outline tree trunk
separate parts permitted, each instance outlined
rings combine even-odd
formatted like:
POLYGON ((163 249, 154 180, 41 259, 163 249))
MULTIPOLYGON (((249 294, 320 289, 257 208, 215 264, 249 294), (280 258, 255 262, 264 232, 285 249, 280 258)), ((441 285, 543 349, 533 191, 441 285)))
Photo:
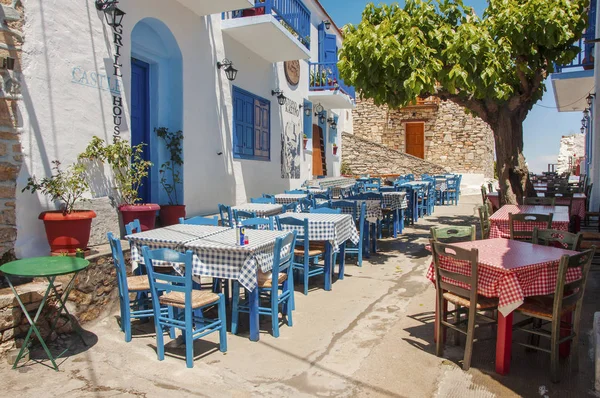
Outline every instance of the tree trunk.
POLYGON ((493 119, 494 119, 490 125, 494 133, 496 152, 496 169, 499 181, 500 191, 500 204, 517 204, 522 203, 523 196, 535 196, 535 192, 529 178, 529 174, 523 153, 523 129, 522 125, 523 121, 518 112, 511 111, 507 109, 500 109, 493 119))

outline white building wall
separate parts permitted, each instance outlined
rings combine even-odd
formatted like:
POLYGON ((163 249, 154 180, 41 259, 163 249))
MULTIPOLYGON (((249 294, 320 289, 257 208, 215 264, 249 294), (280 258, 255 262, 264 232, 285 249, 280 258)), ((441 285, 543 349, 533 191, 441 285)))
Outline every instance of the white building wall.
MULTIPOLYGON (((123 22, 122 81, 118 82, 124 101, 125 121, 122 126, 121 138, 130 138, 129 119, 131 33, 138 22, 147 18, 156 18, 167 26, 178 43, 182 56, 183 91, 182 124, 184 135, 184 199, 189 216, 216 211, 218 203, 239 204, 263 193, 275 193, 298 187, 312 176, 312 155, 310 151, 300 150, 301 172, 299 179, 282 179, 281 174, 281 132, 286 129, 297 132, 301 143, 303 127, 302 111, 297 115, 288 113, 271 94, 272 89, 281 88, 289 99, 301 105, 308 94, 308 62, 301 61, 301 80, 297 87, 290 87, 285 78, 283 63, 269 63, 221 32, 221 15, 199 17, 176 1, 150 0, 128 0, 118 4, 126 13, 123 22), (268 100, 271 104, 271 142, 270 161, 241 160, 232 158, 232 84, 268 100), (239 72, 235 82, 229 82, 215 64, 224 58, 232 60, 239 72)), ((18 237, 15 249, 18 257, 46 254, 48 249, 42 224, 37 218, 40 212, 55 207, 44 196, 20 193, 29 176, 51 175, 51 161, 57 159, 67 165, 75 161, 94 135, 111 141, 113 132, 112 97, 105 77, 110 77, 114 89, 112 31, 105 23, 103 14, 96 11, 93 1, 67 0, 52 2, 37 0, 24 0, 26 20, 23 53, 23 99, 20 111, 23 119, 22 138, 24 161, 18 181, 17 214, 18 237)), ((341 156, 341 132, 352 130, 351 111, 333 110, 339 116, 338 139, 338 155, 333 157, 330 143, 327 147, 328 174, 338 175, 341 156)), ((95 179, 93 197, 112 195, 111 187, 95 179)), ((314 60, 318 60, 318 29, 314 25, 311 31, 311 53, 314 60)), ((324 19, 315 5, 310 3, 314 24, 324 19)), ((155 121, 151 128, 171 123, 168 117, 155 121)), ((163 159, 155 153, 155 170, 163 159)), ((153 196, 160 189, 154 180, 153 196)), ((163 96, 159 106, 168 106, 163 96)), ((161 96, 161 86, 156 91, 161 96)))
MULTIPOLYGON (((594 86, 596 95, 593 102, 593 132, 591 146, 592 157, 589 172, 589 183, 593 183, 593 185, 589 205, 591 210, 600 208, 600 103, 599 99, 600 91, 600 75, 598 71, 600 67, 600 46, 596 45, 594 49, 594 86)), ((600 13, 596 12, 596 27, 600 26, 600 13)), ((600 6, 600 0, 597 0, 597 6, 600 6)))

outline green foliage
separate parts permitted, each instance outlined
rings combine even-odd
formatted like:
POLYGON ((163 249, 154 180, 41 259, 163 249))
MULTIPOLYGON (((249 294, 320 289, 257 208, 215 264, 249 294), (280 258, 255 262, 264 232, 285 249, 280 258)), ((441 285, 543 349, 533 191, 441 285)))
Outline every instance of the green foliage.
POLYGON ((76 163, 70 166, 65 170, 60 169, 61 161, 55 160, 52 168, 55 172, 49 177, 45 177, 39 180, 34 176, 29 178, 27 184, 22 192, 27 190, 33 193, 38 191, 45 195, 50 197, 54 201, 59 200, 64 203, 63 214, 69 214, 74 210, 74 206, 77 201, 82 200, 82 196, 89 188, 85 178, 85 174, 86 170, 84 165, 80 163, 76 163))
POLYGON ((524 107, 526 113, 542 95, 545 89, 543 81, 548 74, 554 72, 554 63, 563 64, 570 62, 580 50, 573 44, 580 38, 587 25, 586 9, 590 0, 489 0, 489 6, 481 19, 460 0, 407 0, 403 9, 397 5, 368 5, 358 26, 345 26, 344 45, 340 53, 339 70, 344 81, 360 90, 362 96, 373 99, 377 105, 385 104, 395 107, 406 106, 419 96, 438 95, 463 105, 480 116, 490 109, 488 100, 498 104, 506 104, 513 109, 524 107))
POLYGON ((168 196, 170 206, 180 204, 177 191, 177 185, 181 185, 183 182, 181 173, 181 169, 183 165, 182 148, 183 134, 181 130, 174 132, 169 131, 169 129, 165 127, 155 128, 156 135, 163 140, 170 156, 170 159, 161 165, 159 172, 161 177, 160 182, 168 196))
POLYGON ((143 148, 146 144, 139 144, 132 147, 127 140, 115 139, 112 144, 108 144, 101 138, 94 136, 84 152, 78 156, 80 159, 97 160, 109 165, 111 167, 119 193, 124 204, 134 204, 142 200, 138 195, 139 188, 147 177, 152 163, 143 159, 143 148))
POLYGON ((340 169, 340 173, 343 175, 352 175, 353 173, 350 167, 346 161, 342 161, 340 169))

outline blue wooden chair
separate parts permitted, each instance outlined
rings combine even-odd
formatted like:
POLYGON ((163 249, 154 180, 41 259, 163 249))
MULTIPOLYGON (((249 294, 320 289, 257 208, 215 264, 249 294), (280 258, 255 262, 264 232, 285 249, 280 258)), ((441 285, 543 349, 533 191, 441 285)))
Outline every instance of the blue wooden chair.
MULTIPOLYGON (((121 244, 120 240, 109 231, 107 235, 110 246, 114 265, 116 269, 116 275, 119 298, 120 310, 120 328, 125 334, 125 341, 130 342, 132 338, 131 323, 131 319, 146 319, 154 317, 154 311, 151 306, 149 278, 145 275, 132 276, 128 277, 121 244), (137 297, 133 300, 130 299, 130 293, 135 293, 137 297)), ((174 328, 171 331, 171 337, 175 338, 174 328)), ((161 308, 160 312, 167 312, 167 308, 161 308)))
POLYGON ((313 207, 313 203, 311 199, 307 198, 303 198, 298 201, 298 202, 300 205, 301 211, 303 212, 307 212, 313 207))
POLYGON ((283 217, 276 217, 276 221, 279 229, 281 230, 283 225, 292 226, 297 233, 294 252, 293 267, 295 271, 303 273, 303 289, 304 295, 308 295, 309 278, 326 273, 325 272, 323 265, 318 264, 319 260, 325 253, 325 245, 321 242, 309 242, 308 237, 309 227, 309 223, 308 219, 300 220, 295 218, 282 216, 283 217))
POLYGON ((224 205, 222 204, 218 204, 220 216, 221 224, 221 225, 227 227, 236 227, 233 224, 232 219, 233 221, 233 216, 231 206, 224 205))
POLYGON ((126 234, 129 235, 136 233, 142 232, 141 225, 139 219, 136 219, 131 222, 125 225, 126 234))
POLYGON ((192 252, 181 253, 168 249, 150 250, 146 245, 142 249, 145 261, 147 266, 153 304, 157 343, 157 356, 161 362, 164 358, 164 342, 163 334, 165 328, 176 328, 181 329, 185 338, 186 354, 186 364, 188 368, 192 368, 194 359, 193 350, 193 341, 214 332, 220 332, 219 348, 221 352, 227 352, 227 340, 225 302, 222 294, 216 294, 206 290, 192 290, 192 252), (185 276, 159 274, 153 271, 153 261, 164 261, 185 263, 185 276), (218 309, 218 318, 199 317, 194 315, 195 310, 201 311, 215 305, 218 309), (168 314, 164 314, 159 310, 161 306, 168 306, 172 311, 168 314))
MULTIPOLYGON (((293 249, 295 247, 296 235, 296 231, 293 231, 283 238, 277 238, 274 247, 274 258, 271 273, 258 273, 258 281, 259 297, 269 299, 269 307, 259 305, 258 311, 260 315, 264 315, 271 316, 272 326, 272 333, 275 338, 279 337, 279 308, 282 307, 282 313, 285 314, 288 326, 293 326, 292 312, 293 308, 294 283, 292 266, 294 254, 293 249), (288 246, 291 248, 282 256, 282 249, 288 246)), ((233 293, 232 314, 231 333, 237 334, 239 316, 239 312, 250 313, 250 303, 246 300, 240 303, 240 284, 236 279, 233 283, 233 293)), ((244 297, 249 297, 249 294, 245 294, 244 297)))
POLYGON ((393 186, 382 186, 381 188, 380 186, 379 192, 396 192, 397 190, 397 188, 393 186))
POLYGON ((306 190, 296 189, 294 190, 285 190, 284 193, 287 194, 306 194, 307 192, 306 190))
POLYGON ((375 192, 379 191, 379 190, 381 186, 381 179, 379 178, 369 178, 368 182, 364 182, 364 190, 367 191, 375 191, 375 192))
POLYGON ((323 194, 316 194, 312 195, 313 201, 316 202, 317 200, 322 201, 328 201, 332 199, 332 196, 330 192, 323 194))
POLYGON ((298 212, 299 203, 298 202, 295 202, 291 203, 282 205, 282 213, 293 212, 298 212))
POLYGON ((197 225, 218 226, 219 224, 219 218, 216 216, 209 218, 197 216, 188 219, 182 218, 184 217, 179 218, 179 223, 182 224, 197 225))
POLYGON ((275 204, 275 198, 269 197, 261 197, 259 198, 251 198, 251 203, 268 204, 275 204))
POLYGON ((239 210, 234 210, 233 213, 234 227, 243 220, 257 217, 256 212, 250 212, 239 210))
POLYGON ((252 229, 274 230, 274 223, 272 217, 264 218, 258 217, 250 218, 242 220, 241 222, 244 227, 252 229))
POLYGON ((328 201, 322 202, 317 204, 316 200, 313 199, 313 204, 312 209, 327 208, 331 208, 331 200, 326 200, 328 201))
POLYGON ((310 209, 309 213, 326 214, 341 214, 341 209, 334 209, 327 207, 319 207, 321 208, 316 208, 310 209))
POLYGON ((414 174, 408 174, 404 176, 404 180, 405 179, 408 181, 414 181, 415 179, 414 174))
MULTIPOLYGON (((355 201, 336 201, 331 204, 335 208, 351 208, 353 218, 359 230, 359 241, 356 245, 350 241, 346 242, 345 254, 357 255, 357 265, 362 268, 364 249, 368 247, 368 237, 364 234, 368 227, 368 223, 366 221, 366 203, 362 202, 359 209, 358 203, 355 201), (365 247, 365 239, 367 239, 367 244, 365 247)), ((339 274, 339 279, 343 279, 343 269, 340 267, 339 274)), ((335 253, 333 262, 335 265, 337 258, 337 253, 335 253)))
POLYGON ((271 199, 275 200, 275 195, 271 194, 263 194, 262 197, 265 198, 273 198, 271 199))
POLYGON ((460 178, 454 177, 447 179, 447 189, 444 193, 446 198, 446 203, 451 204, 458 205, 459 179, 460 178))

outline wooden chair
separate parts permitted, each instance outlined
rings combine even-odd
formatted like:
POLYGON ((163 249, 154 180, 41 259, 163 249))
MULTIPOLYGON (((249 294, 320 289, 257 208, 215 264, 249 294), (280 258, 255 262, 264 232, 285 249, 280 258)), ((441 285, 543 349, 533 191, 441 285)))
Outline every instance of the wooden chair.
POLYGON ((265 218, 259 217, 251 218, 242 220, 241 222, 244 227, 252 229, 274 230, 274 225, 272 217, 265 218))
POLYGON ((124 226, 126 231, 126 234, 129 235, 136 233, 142 232, 141 225, 139 219, 135 219, 129 223, 124 226))
POLYGON ((573 368, 577 370, 578 366, 578 344, 580 329, 580 318, 587 278, 596 247, 573 256, 563 255, 559 264, 555 294, 548 296, 525 297, 524 303, 514 311, 529 318, 517 323, 514 327, 537 337, 550 338, 550 350, 538 346, 535 338, 530 343, 518 343, 528 348, 551 353, 551 380, 556 383, 560 381, 559 360, 559 348, 560 344, 571 341, 570 354, 570 361, 573 368), (574 281, 567 282, 567 271, 578 269, 582 277, 574 281), (570 329, 569 336, 561 336, 561 329, 570 329), (550 323, 550 330, 543 328, 550 323), (565 321, 571 315, 571 320, 565 321), (523 327, 531 324, 530 328, 523 327))
POLYGON ((431 235, 433 240, 437 242, 448 243, 457 243, 463 241, 472 241, 476 240, 476 228, 473 224, 472 226, 461 226, 439 227, 430 227, 431 235))
POLYGON ((232 211, 231 206, 223 205, 224 204, 219 204, 218 206, 220 215, 221 225, 227 227, 235 227, 235 225, 233 225, 233 215, 232 211))
MULTIPOLYGON (((482 321, 490 325, 495 324, 497 320, 480 313, 482 311, 497 310, 498 300, 494 298, 487 298, 477 294, 478 280, 478 249, 469 250, 452 245, 441 243, 431 239, 430 241, 434 260, 437 310, 435 315, 436 335, 436 356, 443 356, 444 346, 444 329, 449 328, 459 333, 466 335, 465 351, 462 369, 467 371, 470 367, 474 338, 474 334, 476 321, 482 321), (441 267, 440 256, 448 257, 453 261, 459 261, 467 264, 462 272, 451 271, 441 267), (447 302, 453 303, 455 308, 453 311, 447 311, 447 302), (447 282, 448 278, 467 287, 461 287, 447 282), (448 321, 448 315, 454 315, 454 322, 448 321), (461 314, 467 314, 466 318, 462 318, 461 314)), ((459 335, 455 334, 455 341, 458 342, 459 335)))
POLYGON ((221 352, 227 352, 227 340, 225 302, 223 295, 214 293, 207 290, 198 290, 192 289, 192 252, 181 253, 168 249, 150 250, 146 245, 142 249, 150 283, 155 322, 158 360, 162 361, 164 357, 164 342, 163 335, 165 328, 177 328, 182 330, 185 339, 186 359, 186 366, 192 369, 194 360, 193 349, 193 341, 213 332, 219 332, 219 348, 221 352), (184 276, 161 274, 153 271, 153 261, 165 261, 185 264, 184 276), (218 318, 209 318, 205 313, 202 317, 194 315, 196 310, 200 311, 217 306, 218 318), (170 311, 166 315, 161 312, 159 308, 169 306, 170 311))
MULTIPOLYGON (((364 248, 368 248, 368 243, 365 247, 364 242, 365 238, 368 241, 368 237, 365 237, 365 231, 369 230, 365 219, 366 215, 366 202, 361 203, 359 212, 359 207, 357 201, 344 201, 340 200, 332 203, 332 208, 352 208, 352 214, 358 228, 359 234, 359 241, 357 245, 353 244, 350 240, 346 242, 345 255, 357 255, 357 265, 362 268, 364 248)), ((343 280, 343 271, 340 267, 339 278, 343 280)), ((334 255, 334 265, 337 258, 337 252, 334 255)))
POLYGON ((551 229, 553 214, 551 213, 547 215, 545 214, 523 213, 517 214, 509 213, 509 219, 510 239, 530 241, 532 239, 534 227, 526 224, 539 223, 546 223, 546 229, 551 229), (515 223, 520 223, 522 227, 525 223, 525 229, 515 229, 515 223))
POLYGON ((313 202, 311 199, 307 198, 303 198, 298 201, 298 202, 300 205, 301 211, 304 212, 308 212, 313 206, 313 202))
POLYGON ((482 185, 481 188, 482 203, 485 204, 485 202, 487 199, 487 191, 485 185, 482 185))
POLYGON ((294 190, 285 190, 284 193, 287 194, 306 194, 307 192, 306 190, 296 189, 294 190))
POLYGON ((218 226, 219 224, 219 217, 215 216, 211 218, 210 218, 198 216, 187 219, 183 218, 184 217, 179 218, 179 223, 182 224, 195 225, 218 226))
POLYGON ((257 216, 256 212, 251 212, 240 210, 234 210, 233 213, 234 227, 243 220, 245 219, 256 218, 257 216))
POLYGON ((341 209, 333 209, 329 207, 321 207, 319 208, 314 208, 310 209, 310 213, 330 214, 341 214, 341 209))
MULTIPOLYGON (((258 272, 258 286, 260 298, 267 298, 269 302, 269 307, 259 305, 258 311, 260 315, 264 315, 271 316, 272 326, 272 333, 275 338, 279 337, 279 308, 282 308, 282 313, 286 315, 287 325, 291 327, 293 323, 292 317, 294 288, 293 270, 292 268, 294 253, 293 249, 295 245, 296 235, 296 230, 288 234, 283 238, 277 238, 275 242, 273 256, 273 266, 270 273, 258 272), (282 250, 289 246, 290 250, 282 250), (288 253, 282 256, 282 252, 288 253)), ((231 332, 237 335, 239 312, 250 313, 250 304, 247 300, 240 303, 240 284, 238 280, 233 280, 233 287, 232 317, 231 332)), ((245 297, 250 297, 250 294, 246 294, 245 297)))
POLYGON ((554 246, 559 243, 561 247, 569 250, 580 251, 583 238, 582 233, 571 233, 566 231, 550 229, 541 229, 534 227, 532 238, 532 243, 547 246, 554 246))
POLYGON ((532 205, 551 206, 555 206, 555 198, 553 197, 525 197, 523 201, 524 206, 525 205, 532 205))
POLYGON ((251 203, 268 204, 275 204, 275 199, 272 197, 260 197, 258 198, 251 198, 251 203))
POLYGON ((490 193, 494 192, 493 182, 492 184, 492 182, 488 182, 488 192, 490 193))
POLYGON ((292 213, 294 213, 298 211, 299 202, 292 202, 292 203, 284 204, 282 206, 282 213, 294 212, 292 213))
POLYGON ((332 202, 331 200, 327 200, 317 204, 316 199, 313 199, 313 203, 311 211, 313 209, 327 208, 331 208, 332 206, 332 202))

